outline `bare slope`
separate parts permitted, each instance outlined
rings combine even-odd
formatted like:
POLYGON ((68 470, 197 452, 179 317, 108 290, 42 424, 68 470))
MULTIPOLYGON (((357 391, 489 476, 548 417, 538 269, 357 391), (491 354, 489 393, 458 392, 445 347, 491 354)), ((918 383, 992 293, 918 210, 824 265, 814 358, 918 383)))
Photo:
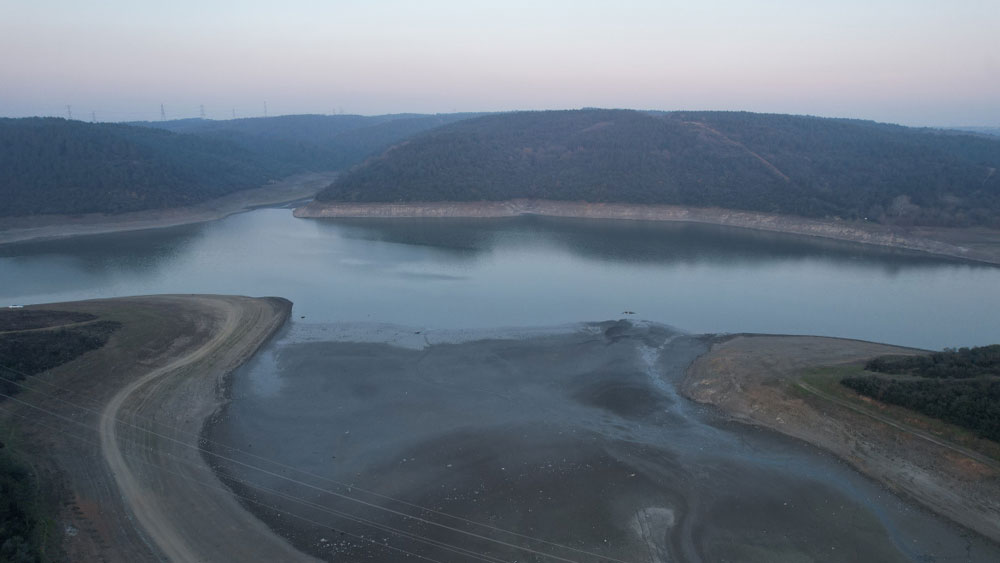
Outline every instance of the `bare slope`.
POLYGON ((932 510, 997 541, 1000 535, 1000 463, 988 455, 918 427, 897 416, 888 416, 873 405, 859 406, 818 388, 828 379, 840 381, 836 371, 823 375, 817 368, 863 364, 867 359, 886 354, 913 354, 914 350, 860 341, 818 337, 743 335, 717 341, 708 352, 690 366, 683 390, 692 399, 717 406, 736 419, 764 426, 807 441, 830 451, 896 491, 913 498, 932 510), (804 377, 815 376, 815 382, 804 377))

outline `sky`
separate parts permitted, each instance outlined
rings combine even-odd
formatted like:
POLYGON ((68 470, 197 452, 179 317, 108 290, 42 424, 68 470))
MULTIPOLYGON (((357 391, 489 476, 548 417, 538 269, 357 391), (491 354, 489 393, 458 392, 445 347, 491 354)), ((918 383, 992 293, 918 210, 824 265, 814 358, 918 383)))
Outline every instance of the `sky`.
POLYGON ((0 117, 67 116, 88 121, 152 120, 166 118, 204 117, 219 119, 272 115, 306 113, 377 114, 411 112, 501 111, 604 107, 667 110, 738 110, 858 118, 920 126, 1000 126, 1000 0, 766 0, 612 1, 286 0, 282 1, 0 0, 0 117))

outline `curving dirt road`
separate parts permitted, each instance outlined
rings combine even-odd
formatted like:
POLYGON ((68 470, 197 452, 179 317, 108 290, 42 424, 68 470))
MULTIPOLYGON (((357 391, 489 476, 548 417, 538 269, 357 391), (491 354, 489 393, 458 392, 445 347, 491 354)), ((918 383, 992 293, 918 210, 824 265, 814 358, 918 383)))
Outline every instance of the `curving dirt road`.
POLYGON ((248 513, 216 478, 198 449, 198 436, 205 419, 215 413, 220 403, 222 378, 243 362, 282 325, 291 309, 287 300, 215 296, 162 297, 166 299, 180 299, 212 314, 211 337, 178 358, 151 371, 120 389, 104 407, 99 423, 100 449, 124 502, 156 557, 176 561, 284 561, 309 560, 248 513))

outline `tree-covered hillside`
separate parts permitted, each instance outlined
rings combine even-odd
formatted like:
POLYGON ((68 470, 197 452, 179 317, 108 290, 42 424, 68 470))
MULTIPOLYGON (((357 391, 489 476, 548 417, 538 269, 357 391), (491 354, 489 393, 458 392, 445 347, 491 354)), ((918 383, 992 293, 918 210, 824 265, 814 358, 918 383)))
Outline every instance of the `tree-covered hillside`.
POLYGON ((95 124, 51 118, 0 119, 0 216, 50 214, 115 213, 189 205, 245 189, 258 187, 271 180, 302 172, 340 170, 349 167, 407 137, 434 127, 466 118, 470 113, 438 116, 399 115, 370 117, 356 116, 292 116, 225 121, 185 120, 134 125, 116 124, 95 124))
POLYGON ((865 367, 866 370, 905 377, 885 377, 874 375, 844 378, 840 383, 859 393, 885 403, 899 405, 969 429, 988 439, 1000 442, 1000 344, 981 347, 950 349, 922 356, 886 356, 870 360, 865 367))
POLYGON ((276 171, 236 144, 152 129, 110 124, 90 124, 53 118, 29 118, 25 119, 0 119, 0 216, 52 213, 120 212, 186 205, 240 190, 259 186, 277 175, 276 171))
POLYGON ((200 119, 191 119, 156 122, 137 122, 133 125, 157 128, 214 139, 224 139, 256 154, 275 165, 291 171, 321 171, 346 169, 406 138, 433 128, 480 115, 463 113, 435 115, 401 114, 370 116, 348 115, 297 115, 216 121, 200 119))
POLYGON ((373 202, 414 201, 468 201, 525 198, 711 206, 816 217, 864 218, 887 223, 949 225, 1000 225, 1000 139, 851 120, 733 112, 687 112, 653 113, 623 110, 580 110, 494 114, 448 125, 414 137, 346 173, 316 199, 323 201, 373 202))

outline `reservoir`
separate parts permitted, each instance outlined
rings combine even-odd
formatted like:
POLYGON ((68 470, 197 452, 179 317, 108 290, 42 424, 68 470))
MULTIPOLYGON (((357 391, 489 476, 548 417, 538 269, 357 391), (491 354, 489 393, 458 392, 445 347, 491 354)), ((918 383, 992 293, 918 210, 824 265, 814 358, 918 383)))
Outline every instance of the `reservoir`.
POLYGON ((23 304, 154 293, 213 293, 284 296, 295 303, 294 319, 309 322, 364 322, 442 329, 550 326, 628 316, 678 327, 690 333, 754 332, 837 336, 932 349, 1000 343, 997 290, 1000 285, 1000 268, 853 244, 702 225, 525 217, 502 219, 301 220, 284 209, 263 209, 214 222, 183 227, 0 246, 0 304, 23 304))
POLYGON ((534 218, 461 220, 298 220, 286 209, 263 209, 210 223, 184 227, 0 246, 0 304, 24 304, 150 293, 221 293, 284 296, 296 304, 289 325, 231 379, 229 405, 205 430, 214 466, 232 489, 262 503, 247 507, 303 550, 328 560, 533 561, 997 561, 1000 549, 900 498, 839 460, 802 442, 726 420, 712 409, 691 403, 676 393, 686 366, 707 348, 703 333, 757 332, 838 336, 935 349, 1000 342, 996 288, 1000 286, 1000 268, 880 248, 703 225, 534 218))

